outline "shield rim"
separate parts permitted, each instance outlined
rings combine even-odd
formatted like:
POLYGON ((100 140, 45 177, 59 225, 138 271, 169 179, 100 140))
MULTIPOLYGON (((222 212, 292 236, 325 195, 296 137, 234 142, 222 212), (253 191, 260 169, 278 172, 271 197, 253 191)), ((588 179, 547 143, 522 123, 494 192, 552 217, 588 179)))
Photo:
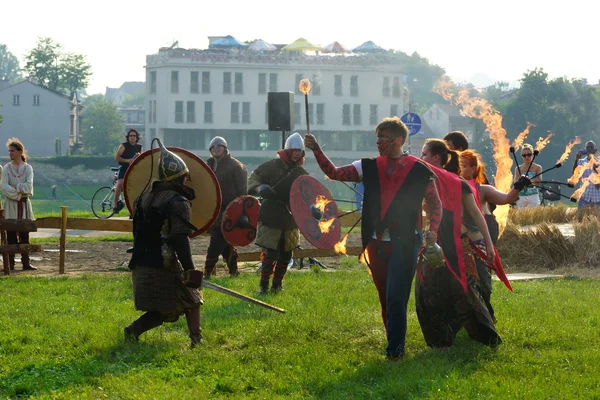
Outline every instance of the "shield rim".
MULTIPOLYGON (((307 175, 297 177, 292 184, 290 194, 290 207, 293 215, 297 215, 293 211, 291 201, 292 194, 300 193, 298 189, 299 189, 300 181, 303 179, 308 180, 312 180, 320 185, 330 197, 329 199, 334 203, 336 208, 339 216, 339 208, 337 204, 334 200, 330 190, 326 186, 313 176, 307 175)), ((310 243, 317 248, 322 249, 333 249, 336 243, 337 243, 341 240, 342 236, 341 228, 342 228, 340 221, 337 220, 335 231, 339 229, 339 237, 334 244, 330 247, 325 248, 318 246, 313 242, 320 242, 306 236, 303 231, 295 217, 294 216, 294 220, 298 228, 303 237, 310 243)), ((328 232, 323 235, 329 235, 332 231, 328 232)))
MULTIPOLYGON (((198 227, 198 231, 193 232, 189 237, 192 238, 197 236, 207 231, 213 225, 219 214, 222 201, 222 195, 218 181, 212 169, 199 157, 195 154, 185 149, 174 146, 164 146, 170 151, 180 152, 200 163, 200 164, 209 174, 215 185, 220 190, 217 190, 217 203, 218 207, 216 207, 212 217, 203 227, 198 227)), ((132 209, 129 197, 125 188, 130 172, 137 163, 154 153, 160 153, 160 148, 156 148, 147 150, 140 154, 130 165, 127 169, 123 181, 123 193, 125 201, 125 205, 131 214, 132 209)))
MULTIPOLYGON (((259 200, 254 196, 248 194, 239 196, 229 203, 223 212, 220 227, 219 227, 223 236, 227 240, 225 233, 223 231, 223 225, 227 212, 236 200, 245 198, 249 197, 254 199, 258 205, 260 211, 261 204, 259 200)), ((236 244, 232 244, 230 241, 226 241, 234 246, 238 246, 243 247, 248 246, 255 242, 256 238, 256 234, 254 239, 248 243, 244 245, 236 244)), ((257 213, 255 229, 258 233, 258 214, 257 213)))

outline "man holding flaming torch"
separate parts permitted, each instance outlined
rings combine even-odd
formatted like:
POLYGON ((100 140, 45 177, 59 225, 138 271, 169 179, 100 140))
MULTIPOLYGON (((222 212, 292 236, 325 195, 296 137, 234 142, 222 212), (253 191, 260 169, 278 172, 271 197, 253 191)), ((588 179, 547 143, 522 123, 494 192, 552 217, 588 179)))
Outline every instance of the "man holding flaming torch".
POLYGON ((304 140, 305 146, 312 150, 322 171, 332 180, 364 183, 363 215, 361 232, 364 254, 378 292, 387 338, 386 357, 391 360, 398 360, 404 356, 407 325, 407 305, 415 272, 418 253, 422 245, 422 203, 425 198, 430 216, 430 225, 424 236, 428 245, 437 242, 437 234, 442 214, 442 205, 434 182, 435 174, 420 160, 402 150, 409 131, 398 117, 384 119, 376 128, 377 144, 380 155, 374 158, 364 158, 344 167, 336 167, 323 152, 314 136, 308 133, 304 140))

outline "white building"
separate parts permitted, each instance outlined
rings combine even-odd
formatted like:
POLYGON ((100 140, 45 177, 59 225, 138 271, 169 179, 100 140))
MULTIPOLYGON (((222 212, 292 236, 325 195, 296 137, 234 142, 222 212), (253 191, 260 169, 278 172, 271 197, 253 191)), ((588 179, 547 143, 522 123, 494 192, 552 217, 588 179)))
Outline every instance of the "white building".
POLYGON ((247 52, 208 50, 196 50, 161 48, 157 54, 147 56, 145 85, 147 126, 145 148, 149 148, 151 137, 159 137, 168 145, 182 147, 206 156, 209 141, 216 135, 223 136, 236 155, 265 156, 264 150, 275 150, 281 148, 281 132, 268 132, 267 92, 295 92, 295 131, 306 132, 304 96, 297 88, 301 78, 309 78, 313 86, 309 96, 309 110, 311 130, 331 157, 358 156, 361 152, 372 156, 376 147, 373 128, 385 117, 402 115, 408 108, 408 100, 404 87, 401 65, 389 54, 365 55, 310 56, 296 52, 277 52, 270 54, 255 54, 247 52))

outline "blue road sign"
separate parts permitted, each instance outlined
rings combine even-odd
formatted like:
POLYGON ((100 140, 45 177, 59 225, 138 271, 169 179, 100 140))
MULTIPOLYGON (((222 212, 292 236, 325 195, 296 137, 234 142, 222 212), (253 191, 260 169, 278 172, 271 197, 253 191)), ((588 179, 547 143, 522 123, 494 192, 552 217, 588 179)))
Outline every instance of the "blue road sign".
POLYGON ((420 131, 422 123, 420 117, 415 113, 413 113, 409 112, 402 115, 400 119, 401 119, 401 121, 405 123, 405 124, 409 130, 409 135, 412 136, 416 134, 420 131))

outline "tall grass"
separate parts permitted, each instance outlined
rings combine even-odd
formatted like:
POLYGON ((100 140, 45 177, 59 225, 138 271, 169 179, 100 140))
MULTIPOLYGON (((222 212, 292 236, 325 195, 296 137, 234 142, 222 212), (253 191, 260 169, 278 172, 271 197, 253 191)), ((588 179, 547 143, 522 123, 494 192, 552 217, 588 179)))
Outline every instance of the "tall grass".
MULTIPOLYGON (((286 309, 287 314, 278 314, 212 291, 205 291, 206 304, 202 309, 204 344, 191 351, 184 321, 164 325, 143 335, 137 345, 123 342, 122 328, 141 314, 133 309, 130 274, 73 278, 0 278, 0 324, 4 333, 0 336, 0 396, 5 397, 68 399, 78 398, 161 399, 197 399, 218 398, 253 399, 437 399, 498 398, 502 399, 597 398, 600 394, 599 334, 600 306, 597 294, 597 282, 582 280, 515 282, 512 294, 495 283, 493 301, 499 321, 498 329, 505 342, 496 350, 477 344, 461 332, 454 346, 447 351, 435 351, 427 348, 422 337, 411 299, 407 343, 407 357, 398 363, 387 362, 382 353, 385 343, 376 293, 371 279, 365 271, 356 269, 334 272, 290 272, 284 282, 285 290, 264 300, 286 309)), ((215 282, 250 295, 257 289, 258 275, 244 274, 237 279, 221 278, 215 282)))

